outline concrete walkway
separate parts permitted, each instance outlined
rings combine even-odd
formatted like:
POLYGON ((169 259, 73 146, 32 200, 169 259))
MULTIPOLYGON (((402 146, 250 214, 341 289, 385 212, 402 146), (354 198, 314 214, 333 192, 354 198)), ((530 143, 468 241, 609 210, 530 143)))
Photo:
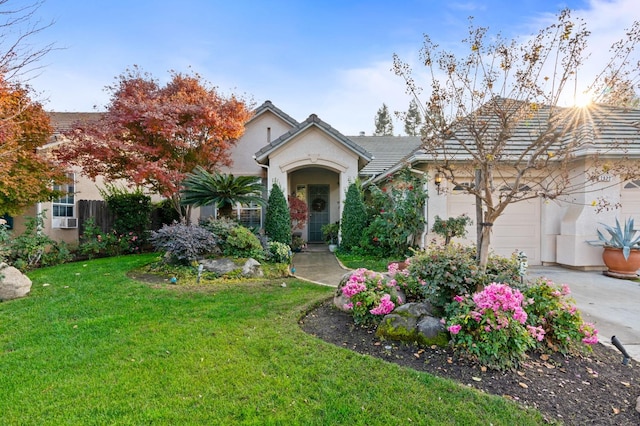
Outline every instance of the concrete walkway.
MULTIPOLYGON (((640 283, 631 281, 612 278, 595 271, 577 271, 559 267, 537 267, 529 267, 529 277, 544 277, 559 285, 565 284, 569 285, 577 306, 582 313, 584 320, 593 323, 599 331, 599 341, 611 347, 611 337, 615 335, 633 359, 640 360, 640 283)), ((296 277, 324 285, 337 287, 341 279, 349 270, 342 267, 333 253, 330 253, 326 245, 311 245, 305 251, 295 254, 293 261, 296 277)))

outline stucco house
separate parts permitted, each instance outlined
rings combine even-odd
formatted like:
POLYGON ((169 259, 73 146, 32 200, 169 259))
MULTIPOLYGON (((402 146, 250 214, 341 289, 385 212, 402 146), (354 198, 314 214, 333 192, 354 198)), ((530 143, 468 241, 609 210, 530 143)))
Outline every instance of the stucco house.
MULTIPOLYGON (((314 114, 299 122, 267 100, 256 109, 246 125, 245 133, 232 149, 233 166, 221 172, 261 177, 267 189, 277 182, 285 194, 297 196, 307 203, 310 213, 308 223, 301 232, 307 242, 322 242, 321 225, 340 220, 348 184, 358 178, 363 182, 373 182, 407 165, 419 173, 424 173, 430 178, 425 189, 429 195, 425 212, 427 224, 421 241, 424 246, 433 237, 428 232, 436 215, 445 218, 465 213, 475 219, 475 198, 443 181, 436 184, 433 178, 438 170, 434 159, 424 151, 419 137, 395 136, 346 136, 314 114)), ((517 250, 525 251, 530 265, 557 264, 578 268, 602 268, 601 249, 589 245, 585 241, 594 239, 599 222, 611 223, 614 217, 626 218, 633 215, 640 225, 640 180, 618 181, 613 176, 604 176, 596 190, 565 200, 561 199, 550 201, 538 198, 510 205, 492 228, 492 251, 507 256, 517 250), (599 213, 590 204, 596 196, 606 196, 617 209, 599 213)), ((49 212, 45 232, 60 240, 77 241, 78 231, 73 222, 74 207, 79 199, 100 199, 95 183, 73 170, 74 185, 69 188, 72 195, 52 203, 41 203, 27 214, 45 209, 49 212)), ((640 111, 624 110, 609 127, 598 132, 591 146, 595 149, 622 135, 633 142, 633 151, 626 154, 640 162, 640 111)), ((95 119, 96 115, 81 113, 50 113, 55 128, 61 131, 72 121, 80 119, 95 119)), ((249 225, 262 225, 263 213, 258 206, 237 206, 238 217, 249 225)), ((592 152, 586 150, 573 160, 573 178, 578 185, 590 163, 592 152)), ((201 208, 197 214, 205 218, 214 213, 212 208, 201 208)), ((468 236, 469 242, 475 241, 475 226, 470 226, 468 236)), ((21 221, 16 217, 16 229, 20 229, 21 221)))

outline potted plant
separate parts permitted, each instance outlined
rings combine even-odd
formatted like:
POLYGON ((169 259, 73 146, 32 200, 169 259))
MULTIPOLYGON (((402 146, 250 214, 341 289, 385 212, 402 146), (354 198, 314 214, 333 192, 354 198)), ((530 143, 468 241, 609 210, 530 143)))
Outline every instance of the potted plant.
POLYGON ((336 251, 340 226, 339 221, 334 223, 328 224, 323 225, 321 229, 325 240, 329 246, 329 250, 332 252, 336 251))
POLYGON ((589 242, 595 245, 599 245, 604 247, 603 256, 603 260, 608 269, 608 274, 614 276, 624 278, 633 278, 637 277, 637 272, 640 268, 640 233, 634 229, 634 222, 633 218, 627 219, 623 228, 617 218, 615 226, 603 225, 610 237, 606 237, 599 229, 597 232, 598 240, 589 242))
POLYGON ((291 250, 294 252, 300 252, 304 249, 306 248, 306 243, 302 237, 301 235, 293 234, 292 239, 291 246, 291 250))

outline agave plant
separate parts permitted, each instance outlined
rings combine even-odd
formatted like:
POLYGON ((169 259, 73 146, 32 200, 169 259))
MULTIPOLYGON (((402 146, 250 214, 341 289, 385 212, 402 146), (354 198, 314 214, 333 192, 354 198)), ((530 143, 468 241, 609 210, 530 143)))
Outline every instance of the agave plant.
POLYGON ((632 217, 626 220, 624 227, 623 228, 617 218, 615 227, 604 224, 602 224, 606 230, 611 236, 607 238, 599 229, 597 233, 599 240, 595 242, 606 247, 612 247, 622 249, 625 260, 627 260, 630 254, 631 249, 640 249, 640 235, 638 231, 634 230, 634 221, 632 217))

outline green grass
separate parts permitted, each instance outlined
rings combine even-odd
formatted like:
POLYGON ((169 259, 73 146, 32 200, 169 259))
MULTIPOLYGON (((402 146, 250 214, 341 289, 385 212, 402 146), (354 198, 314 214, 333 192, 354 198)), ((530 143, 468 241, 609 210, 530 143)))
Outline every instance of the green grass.
POLYGON ((233 424, 278 425, 384 425, 393 424, 474 425, 522 425, 543 424, 540 414, 524 411, 502 398, 488 396, 454 383, 330 345, 302 332, 297 323, 303 310, 332 294, 333 289, 291 279, 251 283, 215 285, 191 288, 142 284, 127 278, 125 272, 152 261, 154 256, 144 255, 95 260, 32 271, 33 291, 28 298, 0 303, 0 425, 204 425, 233 424))
POLYGON ((393 262, 403 261, 407 259, 399 258, 382 258, 365 255, 354 254, 337 251, 336 255, 342 264, 348 268, 352 269, 363 268, 379 272, 386 272, 388 264, 393 262))

